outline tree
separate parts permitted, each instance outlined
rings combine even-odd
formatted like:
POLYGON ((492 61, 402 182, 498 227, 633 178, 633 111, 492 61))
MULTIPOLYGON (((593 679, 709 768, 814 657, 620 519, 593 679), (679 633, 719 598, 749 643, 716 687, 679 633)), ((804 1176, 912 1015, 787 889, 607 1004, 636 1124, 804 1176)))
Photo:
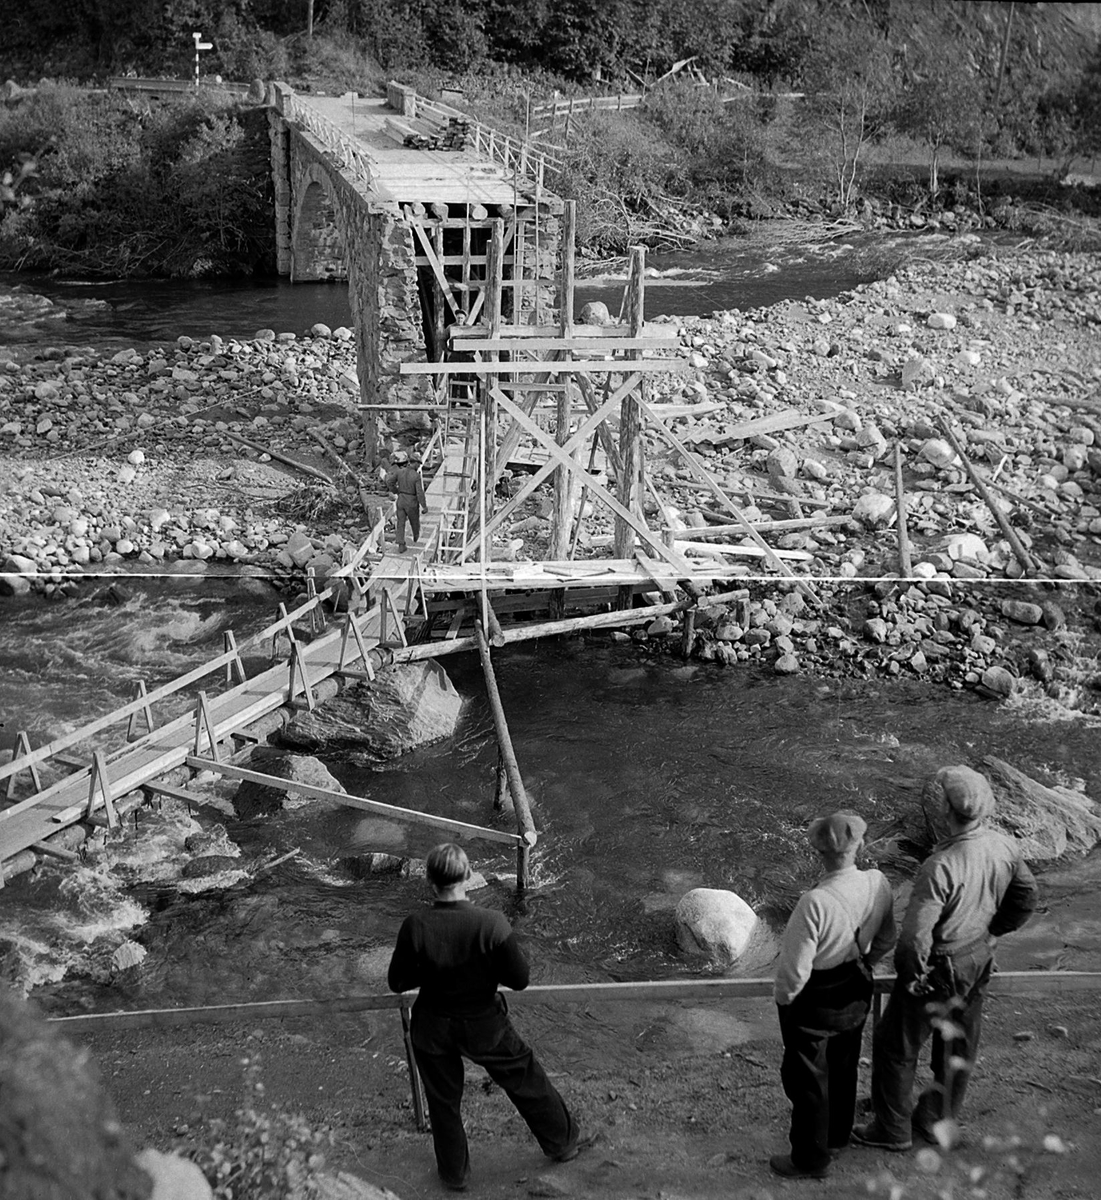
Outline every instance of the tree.
POLYGON ((835 17, 822 22, 818 38, 802 69, 807 94, 802 117, 820 137, 840 204, 846 208, 852 201, 862 153, 870 141, 887 125, 897 92, 888 43, 876 29, 835 17))
POLYGON ((917 66, 912 81, 904 91, 894 113, 894 125, 901 131, 928 145, 930 152, 929 183, 930 196, 935 198, 939 190, 939 165, 942 152, 947 148, 972 152, 978 132, 978 120, 983 104, 983 85, 972 72, 964 54, 956 48, 942 42, 935 45, 917 66))

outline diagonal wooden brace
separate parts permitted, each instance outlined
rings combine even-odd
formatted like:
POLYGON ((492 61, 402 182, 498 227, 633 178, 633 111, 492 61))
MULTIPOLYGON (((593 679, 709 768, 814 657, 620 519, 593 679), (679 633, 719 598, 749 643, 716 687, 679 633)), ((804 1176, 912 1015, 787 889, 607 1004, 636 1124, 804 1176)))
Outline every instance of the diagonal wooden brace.
POLYGON ((195 714, 195 724, 194 753, 198 756, 203 749, 204 735, 210 750, 210 755, 215 761, 219 759, 218 741, 214 723, 210 711, 206 691, 199 691, 195 714))
POLYGON ((314 711, 317 705, 316 699, 301 646, 296 642, 292 648, 289 664, 288 700, 293 703, 296 692, 296 681, 300 680, 303 693, 304 693, 309 711, 314 711))
MULTIPOLYGON (((138 740, 142 735, 138 734, 137 721, 139 713, 144 717, 147 733, 154 732, 155 725, 150 704, 145 704, 142 708, 131 713, 128 722, 126 737, 127 742, 138 740)), ((142 699, 148 695, 144 680, 138 680, 136 698, 142 699)), ((227 664, 227 679, 229 669, 227 664)))
MULTIPOLYGON (((31 747, 28 735, 25 731, 19 731, 12 753, 12 762, 31 753, 31 747)), ((30 772, 35 793, 42 790, 41 778, 36 761, 21 769, 30 772)), ((9 775, 6 781, 5 799, 12 800, 15 780, 19 771, 9 775)))
POLYGON ((498 393, 498 401, 502 408, 514 415, 557 462, 561 463, 585 482, 594 496, 602 500, 604 504, 634 528, 635 532, 662 558, 669 562, 677 571, 680 576, 689 577, 693 574, 693 568, 679 553, 667 547, 648 527, 626 508, 574 459, 566 451, 565 447, 560 447, 531 421, 502 393, 498 393))
POLYGON ((224 651, 228 654, 232 654, 233 658, 226 664, 226 686, 233 685, 235 675, 237 684, 244 684, 247 680, 245 669, 236 643, 235 636, 232 630, 226 630, 223 637, 224 651))
POLYGON ((93 760, 90 777, 88 802, 86 812, 86 820, 92 820, 97 805, 97 789, 102 798, 109 828, 116 828, 119 822, 115 807, 105 758, 102 752, 96 751, 93 755, 93 760))

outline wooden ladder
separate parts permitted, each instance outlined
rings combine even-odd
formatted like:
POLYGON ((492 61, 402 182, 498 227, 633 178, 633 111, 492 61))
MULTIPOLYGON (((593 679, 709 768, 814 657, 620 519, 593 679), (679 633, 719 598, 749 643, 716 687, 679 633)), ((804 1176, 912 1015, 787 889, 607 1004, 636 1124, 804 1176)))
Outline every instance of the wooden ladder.
POLYGON ((442 443, 444 462, 441 470, 444 483, 443 496, 444 501, 440 518, 439 559, 446 563, 460 562, 468 538, 472 500, 480 478, 478 467, 478 415, 480 411, 477 382, 450 375, 448 382, 447 409, 442 443))

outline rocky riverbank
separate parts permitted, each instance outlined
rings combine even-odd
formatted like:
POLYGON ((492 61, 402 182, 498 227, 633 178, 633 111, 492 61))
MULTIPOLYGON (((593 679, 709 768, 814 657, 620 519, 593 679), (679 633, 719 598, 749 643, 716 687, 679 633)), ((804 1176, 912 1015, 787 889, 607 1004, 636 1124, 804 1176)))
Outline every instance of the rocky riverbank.
MULTIPOLYGON (((991 251, 963 238, 952 262, 913 262, 893 276, 831 300, 797 302, 703 318, 664 318, 680 332, 685 371, 664 381, 655 400, 679 405, 669 424, 701 465, 775 546, 803 555, 791 568, 807 585, 779 584, 742 560, 750 599, 698 612, 688 633, 664 618, 643 635, 721 663, 760 662, 780 671, 916 673, 1006 696, 1027 673, 1071 706, 1092 708, 1101 570, 1101 266, 1096 256, 1039 250, 991 251), (913 563, 911 580, 899 581, 894 457, 900 452, 913 563), (997 513, 980 496, 943 424, 990 483, 997 513)), ((254 339, 210 339, 106 355, 60 347, 0 367, 0 591, 63 597, 105 573, 234 570, 262 573, 295 588, 309 563, 320 577, 363 539, 385 496, 362 462, 351 332, 316 326, 305 336, 261 330, 254 339)), ((651 518, 680 532, 686 554, 708 553, 708 528, 737 523, 730 509, 662 440, 648 435, 647 467, 661 499, 648 502, 651 518)), ((495 540, 494 557, 541 557, 549 531, 548 496, 537 492, 495 540)), ((611 525, 597 509, 587 515, 580 554, 603 554, 611 525)), ((395 421, 387 444, 415 443, 426 430, 395 421)), ((722 543, 745 541, 737 530, 714 535, 722 543)))

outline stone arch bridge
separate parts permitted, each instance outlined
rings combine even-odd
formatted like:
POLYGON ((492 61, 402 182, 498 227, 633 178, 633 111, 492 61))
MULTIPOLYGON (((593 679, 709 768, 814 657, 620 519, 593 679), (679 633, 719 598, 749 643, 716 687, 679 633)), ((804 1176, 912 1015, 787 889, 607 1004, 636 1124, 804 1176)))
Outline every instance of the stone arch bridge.
MULTIPOLYGON (((501 317, 517 324, 551 321, 563 204, 543 183, 548 162, 522 144, 393 83, 384 98, 302 96, 280 82, 268 89, 279 272, 294 281, 347 280, 355 330, 361 401, 366 405, 402 407, 417 400, 399 374, 401 362, 447 359, 449 326, 476 324, 484 311, 491 230, 503 220, 501 317)), ((375 409, 364 410, 368 452, 375 446, 375 409)))

